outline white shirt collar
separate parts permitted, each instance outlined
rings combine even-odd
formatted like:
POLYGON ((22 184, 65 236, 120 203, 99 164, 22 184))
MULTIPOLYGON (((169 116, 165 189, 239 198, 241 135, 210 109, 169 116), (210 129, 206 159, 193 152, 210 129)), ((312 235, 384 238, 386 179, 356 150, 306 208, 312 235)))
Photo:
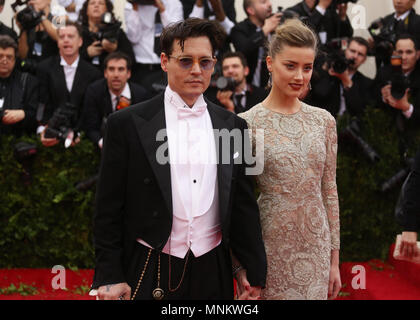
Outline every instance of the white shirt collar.
MULTIPOLYGON (((131 93, 128 82, 127 81, 123 90, 120 95, 125 97, 129 99, 131 99, 131 93)), ((110 89, 108 89, 111 96, 112 102, 117 97, 110 89)))
POLYGON ((398 17, 397 16, 396 12, 394 15, 394 18, 400 21, 406 19, 409 14, 410 14, 411 10, 411 9, 405 12, 405 13, 398 17))
POLYGON ((60 55, 61 60, 60 65, 66 67, 78 68, 77 67, 80 59, 80 55, 78 55, 77 59, 70 65, 68 65, 64 58, 61 56, 60 55))
MULTIPOLYGON (((170 105, 176 107, 177 109, 180 108, 184 108, 185 106, 189 107, 188 106, 180 96, 180 95, 171 89, 169 85, 168 84, 165 91, 165 95, 166 101, 170 102, 170 105)), ((193 106, 192 109, 203 106, 207 106, 207 104, 204 99, 203 94, 201 94, 196 101, 193 106)))

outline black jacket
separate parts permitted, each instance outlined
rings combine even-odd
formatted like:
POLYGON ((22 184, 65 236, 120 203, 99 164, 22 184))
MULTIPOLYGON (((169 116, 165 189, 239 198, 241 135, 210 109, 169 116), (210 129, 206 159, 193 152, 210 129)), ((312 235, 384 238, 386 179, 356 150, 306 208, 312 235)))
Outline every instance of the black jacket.
MULTIPOLYGON (((96 201, 96 211, 94 217, 94 244, 96 252, 96 266, 92 289, 106 284, 126 282, 127 269, 131 262, 132 252, 136 239, 140 238, 159 251, 164 247, 171 233, 173 215, 170 164, 159 164, 155 154, 167 142, 156 139, 157 133, 166 127, 164 107, 164 93, 149 100, 114 113, 109 116, 102 154, 96 201)), ((249 139, 245 131, 247 126, 244 120, 207 100, 207 106, 214 130, 239 128, 242 133, 242 145, 247 144, 248 148, 235 150, 232 146, 229 151, 230 161, 222 160, 223 152, 218 153, 217 177, 219 194, 219 209, 223 236, 222 243, 228 255, 229 248, 247 270, 247 275, 251 285, 265 285, 266 273, 266 256, 261 234, 258 206, 255 199, 252 176, 245 175, 245 164, 234 163, 233 158, 234 153, 249 152, 249 139)), ((217 139, 216 146, 222 145, 217 139)))
POLYGON ((298 13, 300 17, 307 17, 309 24, 316 32, 318 34, 323 31, 327 32, 327 42, 335 38, 347 37, 351 37, 353 34, 353 29, 351 25, 350 21, 347 16, 346 20, 342 21, 338 15, 332 4, 327 9, 325 15, 323 15, 318 11, 314 8, 311 12, 311 14, 308 14, 304 7, 304 3, 303 1, 287 9, 298 13))
POLYGON ((15 69, 7 79, 0 79, 0 95, 4 97, 3 109, 23 109, 25 113, 25 118, 21 121, 15 124, 9 125, 5 125, 0 120, 0 134, 12 134, 16 136, 19 136, 24 133, 30 134, 35 133, 36 127, 36 113, 38 105, 39 83, 37 79, 28 73, 22 73, 15 69))
POLYGON ((403 227, 405 231, 420 232, 420 200, 419 196, 420 190, 420 149, 416 154, 412 171, 409 179, 405 188, 404 200, 402 204, 402 209, 404 213, 405 221, 403 227))
MULTIPOLYGON (((267 39, 264 34, 262 30, 257 31, 257 26, 251 22, 249 18, 248 18, 234 26, 231 31, 230 37, 236 51, 241 51, 245 56, 247 60, 250 71, 247 77, 247 83, 252 83, 255 71, 257 67, 258 62, 259 48, 261 47, 265 48, 265 46, 267 39)), ((261 64, 261 83, 260 87, 265 88, 268 80, 268 72, 265 61, 265 57, 264 57, 261 64)))
MULTIPOLYGON (((318 70, 316 74, 314 74, 311 83, 312 89, 305 99, 307 103, 327 110, 336 118, 340 109, 341 97, 341 80, 334 76, 330 76, 325 70, 318 70)), ((343 91, 346 107, 346 112, 352 116, 360 118, 363 114, 366 107, 374 104, 374 94, 373 96, 374 81, 358 71, 352 77, 353 86, 352 87, 343 91)))
POLYGON ((87 87, 93 82, 101 77, 101 73, 87 62, 80 58, 76 72, 71 92, 68 91, 63 68, 60 63, 61 61, 61 56, 55 56, 45 60, 38 65, 37 74, 40 81, 40 102, 45 104, 45 109, 42 122, 45 124, 53 115, 55 110, 68 102, 74 104, 78 109, 78 119, 80 118, 85 94, 87 87))
MULTIPOLYGON (((411 9, 410 13, 405 20, 394 23, 394 18, 395 12, 391 14, 384 17, 383 22, 384 26, 388 26, 384 29, 389 30, 388 34, 390 34, 396 38, 402 34, 408 34, 406 33, 413 35, 416 39, 419 44, 420 38, 420 15, 416 14, 415 10, 411 9)), ((380 33, 379 36, 389 39, 386 33, 380 33)))
MULTIPOLYGON (((102 138, 101 128, 103 119, 113 112, 111 98, 107 84, 107 79, 101 79, 94 82, 87 88, 84 101, 82 120, 82 127, 90 140, 96 144, 102 138)), ((144 101, 148 98, 146 90, 140 85, 133 83, 129 83, 131 95, 131 105, 144 101)))

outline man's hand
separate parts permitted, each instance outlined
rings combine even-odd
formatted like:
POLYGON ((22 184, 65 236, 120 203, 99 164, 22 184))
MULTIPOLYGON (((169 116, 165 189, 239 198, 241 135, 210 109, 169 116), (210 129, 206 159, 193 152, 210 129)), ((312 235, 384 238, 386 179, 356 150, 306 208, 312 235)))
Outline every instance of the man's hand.
POLYGON ((164 12, 165 11, 165 7, 162 1, 160 0, 155 0, 155 4, 154 4, 158 9, 160 13, 164 12))
POLYGON ((99 287, 98 292, 98 300, 130 300, 131 294, 131 290, 130 285, 129 287, 127 283, 117 283, 119 284, 114 284, 106 285, 99 287))
POLYGON ((216 97, 223 106, 228 110, 232 112, 234 112, 234 104, 232 100, 233 91, 223 91, 219 90, 217 93, 216 97))
POLYGON ((345 21, 347 18, 347 3, 342 3, 337 6, 337 11, 338 15, 342 21, 345 21))
POLYGON ((258 300, 260 299, 261 291, 261 287, 257 286, 255 287, 251 286, 247 278, 245 269, 242 269, 237 272, 236 276, 237 282, 237 290, 238 300, 258 300))
POLYGON ((217 20, 221 22, 225 20, 226 16, 223 8, 222 1, 220 0, 210 0, 211 5, 215 14, 217 20))
POLYGON ((389 84, 385 86, 381 89, 381 91, 382 97, 384 102, 388 104, 392 107, 399 110, 404 111, 402 112, 409 110, 410 106, 410 104, 408 100, 409 89, 407 89, 404 95, 401 99, 398 100, 394 98, 391 94, 391 85, 389 84))
POLYGON ((25 114, 24 110, 18 109, 20 110, 13 110, 7 109, 4 111, 4 115, 2 119, 2 123, 7 125, 14 124, 21 121, 25 118, 25 114))
POLYGON ((402 237, 401 241, 400 250, 401 255, 406 257, 408 258, 412 258, 416 257, 420 255, 420 251, 417 246, 417 232, 402 232, 402 237))
POLYGON ((103 49, 109 53, 113 52, 117 49, 118 45, 118 42, 112 42, 106 39, 103 39, 101 43, 103 49))
POLYGON ((87 52, 90 58, 101 55, 104 50, 102 46, 100 41, 94 41, 89 47, 88 45, 87 52))
POLYGON ((341 80, 343 87, 346 88, 351 87, 353 83, 350 77, 348 69, 347 69, 342 73, 336 73, 331 67, 328 71, 330 75, 336 77, 341 80))
POLYGON ((45 138, 45 131, 48 126, 45 126, 44 130, 42 131, 40 135, 41 143, 46 147, 50 147, 55 145, 59 143, 59 140, 55 138, 45 138))
POLYGON ((283 13, 276 13, 264 20, 264 24, 262 28, 263 33, 267 36, 275 30, 279 24, 283 13))

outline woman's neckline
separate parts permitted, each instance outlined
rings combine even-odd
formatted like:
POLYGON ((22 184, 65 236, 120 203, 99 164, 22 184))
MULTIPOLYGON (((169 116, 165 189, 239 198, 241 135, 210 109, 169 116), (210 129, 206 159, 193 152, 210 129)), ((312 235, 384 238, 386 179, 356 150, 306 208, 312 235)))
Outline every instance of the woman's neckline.
POLYGON ((292 113, 283 113, 278 111, 272 110, 274 109, 269 108, 262 103, 264 102, 260 102, 261 107, 264 109, 277 114, 284 116, 293 116, 298 114, 301 113, 301 112, 303 108, 303 104, 300 100, 300 107, 296 112, 292 113))

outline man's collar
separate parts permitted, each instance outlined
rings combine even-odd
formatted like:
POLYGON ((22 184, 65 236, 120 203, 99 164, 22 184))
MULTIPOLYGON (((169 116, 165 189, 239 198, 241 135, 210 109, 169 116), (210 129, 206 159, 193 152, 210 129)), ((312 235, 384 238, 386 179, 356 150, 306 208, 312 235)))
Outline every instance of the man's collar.
POLYGON ((397 16, 396 12, 394 15, 394 18, 400 21, 403 20, 405 20, 407 18, 411 11, 411 9, 407 11, 398 17, 397 16))
MULTIPOLYGON (((172 105, 178 108, 182 108, 188 105, 185 102, 178 93, 172 90, 168 84, 165 90, 165 97, 171 104, 172 105)), ((197 108, 195 107, 200 107, 207 104, 204 99, 203 94, 201 94, 197 99, 192 107, 192 109, 197 108)))
POLYGON ((64 56, 63 58, 60 54, 60 65, 62 66, 66 66, 70 67, 77 68, 80 58, 80 55, 78 55, 76 60, 70 65, 65 61, 64 56))

